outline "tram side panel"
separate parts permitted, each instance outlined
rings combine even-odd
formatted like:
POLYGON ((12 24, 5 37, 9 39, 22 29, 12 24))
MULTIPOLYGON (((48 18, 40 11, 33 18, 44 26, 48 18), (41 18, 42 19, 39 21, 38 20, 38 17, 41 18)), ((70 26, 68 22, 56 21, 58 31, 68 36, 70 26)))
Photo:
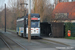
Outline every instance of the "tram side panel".
POLYGON ((19 36, 23 36, 24 30, 24 19, 20 19, 20 21, 18 18, 17 23, 17 33, 19 36))

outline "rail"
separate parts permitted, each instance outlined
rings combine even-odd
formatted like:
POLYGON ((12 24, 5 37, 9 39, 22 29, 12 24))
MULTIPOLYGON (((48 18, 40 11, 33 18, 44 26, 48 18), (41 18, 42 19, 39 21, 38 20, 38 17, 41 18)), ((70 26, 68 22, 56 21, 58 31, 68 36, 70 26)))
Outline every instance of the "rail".
POLYGON ((13 50, 12 49, 4 39, 0 36, 1 39, 4 43, 9 49, 9 50, 13 50))

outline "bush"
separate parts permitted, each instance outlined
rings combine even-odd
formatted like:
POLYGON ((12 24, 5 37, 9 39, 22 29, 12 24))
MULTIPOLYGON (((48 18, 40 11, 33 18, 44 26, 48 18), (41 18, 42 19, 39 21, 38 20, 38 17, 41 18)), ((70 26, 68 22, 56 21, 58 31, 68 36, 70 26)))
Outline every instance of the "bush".
POLYGON ((65 37, 69 37, 67 36, 68 30, 73 30, 71 29, 73 25, 71 24, 73 23, 68 22, 70 23, 65 23, 65 37))
POLYGON ((75 37, 75 33, 72 33, 72 37, 75 37))
POLYGON ((75 23, 65 23, 65 37, 69 37, 67 36, 68 30, 71 30, 71 37, 75 37, 75 23))

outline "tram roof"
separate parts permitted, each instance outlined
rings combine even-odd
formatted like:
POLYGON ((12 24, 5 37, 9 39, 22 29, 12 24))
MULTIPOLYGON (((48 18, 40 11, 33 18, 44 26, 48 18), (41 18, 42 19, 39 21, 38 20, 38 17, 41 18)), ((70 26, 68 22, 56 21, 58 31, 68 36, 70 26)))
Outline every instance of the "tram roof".
MULTIPOLYGON (((31 13, 31 17, 35 17, 40 18, 40 15, 36 13, 32 14, 31 13)), ((28 18, 28 13, 27 15, 16 19, 20 19, 26 17, 24 18, 28 18)))
MULTIPOLYGON (((35 17, 33 16, 40 18, 40 15, 38 14, 31 14, 31 17, 35 17)), ((28 13, 26 16, 28 17, 28 13)))

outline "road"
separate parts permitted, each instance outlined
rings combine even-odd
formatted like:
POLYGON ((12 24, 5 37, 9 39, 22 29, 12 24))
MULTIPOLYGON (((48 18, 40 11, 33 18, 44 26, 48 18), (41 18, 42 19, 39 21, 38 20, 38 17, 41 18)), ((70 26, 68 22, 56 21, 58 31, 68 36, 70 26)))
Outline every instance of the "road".
MULTIPOLYGON (((28 42, 28 40, 26 38, 20 37, 16 34, 11 32, 8 32, 3 34, 5 36, 6 36, 19 44, 23 47, 26 49, 24 50, 58 50, 55 48, 60 47, 70 47, 65 45, 64 45, 57 43, 49 41, 47 41, 43 39, 36 39, 36 38, 31 40, 31 42, 28 42)), ((69 50, 69 49, 68 48, 68 50, 69 50)))

